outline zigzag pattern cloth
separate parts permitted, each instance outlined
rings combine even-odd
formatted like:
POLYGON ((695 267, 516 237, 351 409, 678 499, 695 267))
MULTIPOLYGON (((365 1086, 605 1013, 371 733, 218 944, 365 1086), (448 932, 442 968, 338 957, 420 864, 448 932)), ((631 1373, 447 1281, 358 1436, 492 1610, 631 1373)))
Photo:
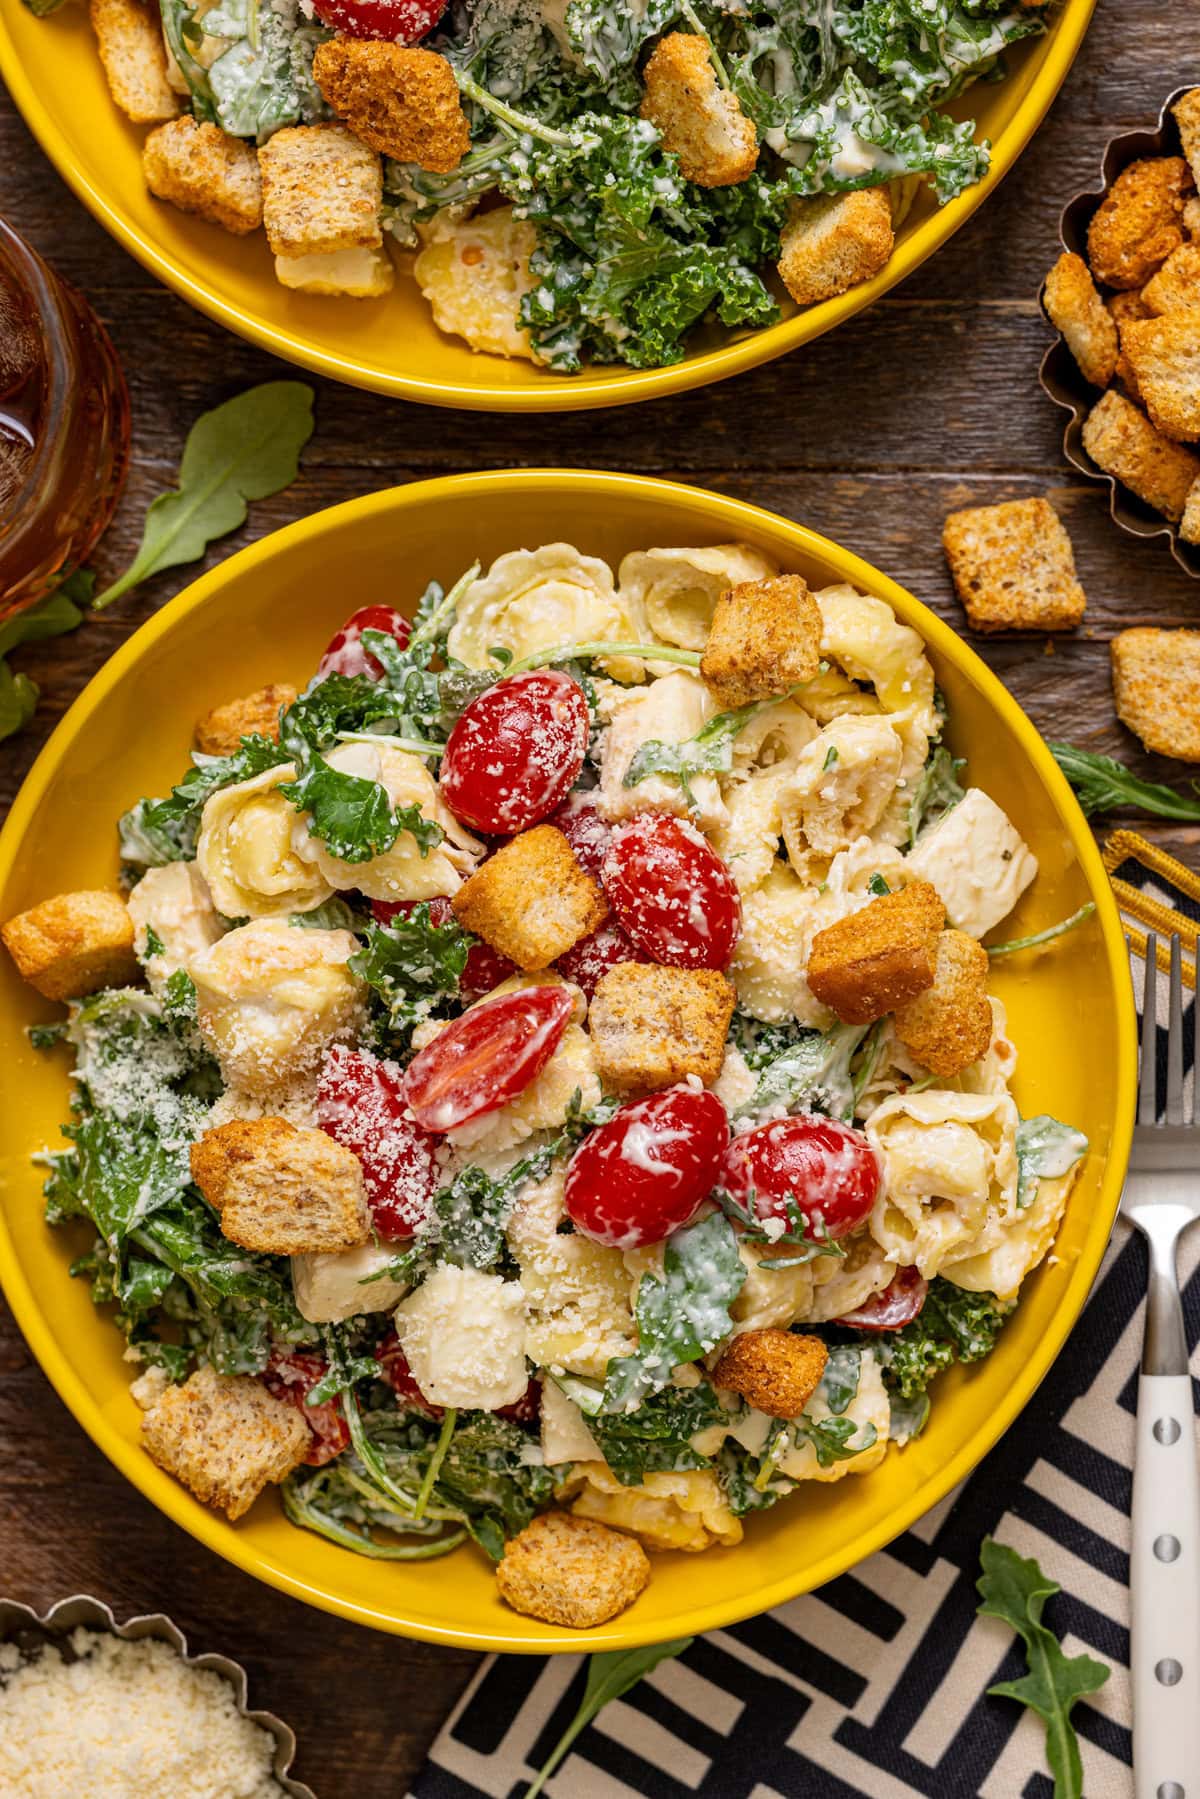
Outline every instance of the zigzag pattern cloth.
MULTIPOLYGON (((848 1574, 771 1613, 697 1640, 684 1656, 659 1668, 589 1724, 545 1789, 548 1799, 1052 1799, 1039 1720, 985 1690, 1024 1671, 1019 1649, 1002 1623, 976 1617, 979 1548, 989 1533, 1037 1562, 1063 1589, 1046 1610, 1069 1655, 1086 1650, 1111 1664, 1112 1678, 1073 1712, 1083 1754, 1085 1799, 1132 1799, 1131 1714, 1128 1662, 1130 1508, 1137 1371, 1141 1348, 1145 1271, 1144 1247, 1121 1220, 1087 1308, 1058 1361, 1022 1416, 970 1478, 913 1529, 848 1574)), ((409 1799, 520 1799, 577 1709, 584 1683, 583 1657, 489 1657, 441 1732, 409 1799)), ((1136 957, 1145 954, 1145 930, 1182 933, 1194 992, 1200 879, 1131 832, 1117 832, 1104 853, 1136 957)), ((1194 1377, 1200 1373, 1200 1233, 1192 1233, 1181 1266, 1194 1377)), ((1184 1014, 1188 1069, 1194 1059, 1195 1001, 1184 1014)))

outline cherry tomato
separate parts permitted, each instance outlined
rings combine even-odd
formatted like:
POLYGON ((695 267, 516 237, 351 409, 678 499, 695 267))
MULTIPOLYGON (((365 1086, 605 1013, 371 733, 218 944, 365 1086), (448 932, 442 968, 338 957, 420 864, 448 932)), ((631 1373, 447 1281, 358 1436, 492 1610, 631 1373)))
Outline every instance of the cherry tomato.
POLYGON ((670 815, 641 814, 615 829, 603 869, 604 886, 621 926, 652 961, 673 966, 720 969, 729 965, 740 930, 741 914, 737 890, 726 866, 694 827, 670 815))
POLYGON ((590 1002, 601 977, 618 964, 624 962, 645 963, 651 960, 616 926, 606 926, 575 944, 556 961, 555 968, 561 976, 579 986, 590 1002))
POLYGON ((600 880, 613 829, 598 813, 595 792, 577 792, 571 794, 549 817, 547 822, 555 826, 566 836, 579 863, 593 877, 600 880))
MULTIPOLYGON (((468 998, 480 997, 492 990, 516 971, 516 965, 483 941, 475 941, 471 945, 460 981, 460 991, 468 998)), ((428 904, 431 924, 442 925, 454 921, 454 914, 449 900, 444 897, 435 897, 427 902, 409 901, 371 901, 373 919, 382 924, 389 924, 396 916, 408 916, 418 904, 428 904)))
POLYGON ((405 1407, 419 1410, 434 1419, 440 1420, 444 1415, 444 1409, 427 1400, 413 1375, 396 1333, 392 1332, 377 1345, 373 1353, 380 1367, 380 1378, 392 1387, 405 1407))
POLYGON ((565 1183, 565 1207, 579 1231, 597 1242, 623 1249, 654 1243, 690 1222, 714 1185, 729 1141, 728 1119, 722 1102, 711 1092, 680 1085, 622 1106, 608 1123, 599 1126, 583 1140, 569 1163, 565 1183))
POLYGON ((559 1043, 574 1008, 572 994, 563 986, 528 987, 485 999, 454 1021, 414 1057, 404 1074, 402 1092, 416 1119, 425 1129, 442 1133, 497 1108, 524 1090, 544 1068, 559 1043))
POLYGON ((525 1391, 519 1399, 506 1406, 497 1409, 496 1415, 521 1423, 535 1423, 539 1421, 541 1412, 541 1383, 536 1379, 531 1379, 525 1391))
POLYGON ((367 630, 379 631, 394 637, 402 648, 407 644, 411 630, 411 622, 396 610, 385 605, 370 605, 355 612, 331 640, 318 665, 318 677, 336 674, 355 676, 366 674, 378 679, 384 672, 378 659, 366 651, 361 644, 362 633, 367 630))
POLYGON ((794 1202, 812 1234, 838 1240, 864 1222, 874 1205, 881 1179, 876 1154, 865 1135, 847 1124, 819 1115, 803 1115, 770 1122, 735 1138, 724 1157, 718 1183, 761 1220, 779 1219, 789 1229, 789 1202, 794 1202))
POLYGON ((386 39, 405 44, 414 44, 434 28, 445 10, 447 0, 314 0, 314 9, 321 22, 348 37, 386 39))
POLYGON ((349 1445, 350 1433, 338 1398, 317 1406, 306 1406, 304 1397, 328 1371, 328 1362, 320 1354, 273 1350, 267 1367, 259 1378, 273 1395, 298 1409, 309 1426, 311 1434, 310 1448, 302 1459, 307 1465, 320 1466, 332 1460, 349 1445))
POLYGON ((865 1331, 880 1332, 899 1329, 917 1317, 923 1308, 929 1285, 915 1267, 901 1267, 886 1288, 873 1295, 853 1311, 833 1321, 838 1325, 865 1331))
POLYGON ((485 833, 513 835, 548 817, 566 796, 580 773, 588 741, 589 713, 583 689, 568 674, 548 669, 524 673, 498 682, 470 703, 457 721, 446 744, 439 777, 442 796, 455 816, 485 833))
POLYGON ((398 1070, 365 1051, 334 1045, 328 1052, 318 1084, 317 1115, 321 1130, 358 1156, 376 1229, 383 1238, 393 1241, 410 1238, 427 1215, 439 1181, 433 1139, 408 1115, 398 1070))

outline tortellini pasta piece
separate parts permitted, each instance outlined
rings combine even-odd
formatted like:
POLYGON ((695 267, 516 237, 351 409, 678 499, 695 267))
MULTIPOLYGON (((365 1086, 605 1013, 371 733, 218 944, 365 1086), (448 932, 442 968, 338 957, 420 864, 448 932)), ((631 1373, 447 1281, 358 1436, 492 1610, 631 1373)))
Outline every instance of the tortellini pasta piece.
POLYGON ((747 1272, 745 1280, 729 1310, 737 1334, 771 1328, 787 1328, 799 1318, 809 1316, 815 1289, 816 1261, 787 1268, 761 1268, 760 1263, 784 1253, 769 1245, 738 1239, 739 1254, 747 1272))
POLYGON ((733 774, 735 779, 766 771, 794 765, 801 754, 817 734, 817 728, 808 711, 794 699, 783 699, 766 706, 747 720, 735 737, 733 748, 733 774))
POLYGON ((896 1272, 896 1263, 883 1252, 868 1231, 864 1229, 857 1232, 848 1240, 844 1257, 819 1257, 819 1265, 825 1277, 821 1285, 815 1287, 807 1310, 797 1316, 805 1322, 822 1323, 841 1317, 863 1305, 868 1299, 888 1286, 896 1272))
POLYGON ((718 782, 713 774, 699 774, 690 779, 691 806, 679 780, 655 773, 629 787, 624 781, 637 750, 652 740, 676 745, 696 735, 718 710, 706 686, 696 675, 680 669, 615 700, 603 747, 599 810, 607 820, 619 820, 647 810, 690 816, 701 828, 712 828, 727 817, 718 782))
POLYGON ((472 350, 537 361, 527 329, 520 323, 519 310, 522 297, 537 285, 528 265, 537 240, 533 225, 515 219, 512 207, 501 207, 463 219, 448 209, 437 215, 423 231, 424 245, 413 264, 413 273, 440 330, 463 337, 472 350))
MULTIPOLYGON (((890 1404, 879 1364, 873 1352, 869 1349, 862 1352, 858 1389, 842 1415, 857 1427, 847 1446, 851 1448, 872 1428, 874 1433, 872 1441, 859 1452, 826 1468, 820 1467, 814 1446, 801 1434, 779 1462, 779 1472, 795 1481, 832 1482, 851 1474, 865 1474, 877 1467, 886 1455, 891 1419, 890 1404)), ((805 1417, 815 1423, 834 1416, 819 1388, 805 1409, 805 1417)))
POLYGON ((218 918, 205 879, 194 862, 178 862, 148 869, 128 896, 127 906, 135 927, 135 941, 139 954, 145 955, 148 931, 153 931, 163 948, 145 958, 144 967, 151 986, 157 992, 175 971, 187 970, 191 961, 220 938, 224 928, 218 918))
POLYGON ((936 734, 937 722, 934 699, 934 675, 918 631, 900 621, 885 601, 862 593, 845 583, 818 591, 814 596, 822 616, 821 655, 839 665, 853 681, 869 683, 886 712, 911 712, 920 719, 926 738, 936 734))
POLYGON ((787 864, 777 860, 764 883, 742 897, 743 926, 728 973, 736 986, 740 1009, 766 1024, 782 1022, 793 1017, 806 1024, 824 1026, 830 1015, 811 994, 804 974, 817 895, 815 888, 805 887, 787 864))
POLYGON ((525 1353, 525 1300, 520 1284, 490 1272, 442 1263, 397 1307, 393 1321, 406 1359, 422 1393, 435 1405, 494 1411, 518 1401, 527 1388, 525 1353))
POLYGON ((803 751, 787 786, 782 815, 789 856, 798 872, 828 859, 874 831, 893 797, 900 769, 903 748, 901 738, 887 717, 843 717, 829 724, 803 751))
POLYGON ((418 806, 423 817, 441 826, 443 839, 424 853, 411 832, 401 831, 390 849, 366 861, 350 863, 332 856, 320 840, 305 830, 295 839, 298 854, 311 863, 330 890, 359 890, 371 899, 420 901, 455 893, 483 853, 483 845, 464 828, 444 804, 435 782, 420 758, 381 739, 379 744, 360 742, 339 744, 327 752, 324 759, 337 771, 381 784, 395 807, 418 806))
POLYGON ((866 1120, 866 1132, 882 1162, 883 1182, 868 1227, 884 1253, 901 1265, 914 1264, 927 1280, 957 1261, 988 1249, 1015 1212, 1017 1180, 1015 1134, 1020 1115, 1008 1094, 984 1095, 933 1090, 897 1095, 885 1100, 866 1120))
POLYGON ((563 1197, 565 1170, 560 1166, 540 1181, 523 1186, 506 1227, 508 1245, 519 1266, 528 1308, 525 1353, 537 1366, 602 1379, 611 1358, 631 1353, 636 1343, 636 1332, 629 1300, 629 1277, 620 1251, 594 1242, 580 1233, 560 1234, 556 1228, 565 1216, 563 1197))
POLYGON ((716 604, 723 590, 740 583, 765 579, 778 573, 777 564, 761 552, 746 544, 728 544, 707 548, 657 548, 629 553, 619 567, 619 590, 633 618, 643 620, 654 637, 668 644, 692 650, 704 649, 716 604))
POLYGON ((1042 1262, 1054 1241, 1071 1191, 1079 1172, 1081 1162, 1063 1176, 1039 1178, 1032 1201, 1005 1225, 993 1247, 986 1252, 951 1263, 944 1268, 945 1279, 971 1292, 991 1292, 1001 1301, 1015 1300, 1024 1277, 1042 1262))
MULTIPOLYGON (((456 617, 447 639, 448 654, 475 670, 496 667, 489 653, 494 646, 508 649, 515 660, 557 645, 577 642, 637 640, 634 624, 614 585, 611 570, 606 563, 562 542, 503 554, 466 591, 458 603, 456 617)), ((623 680, 641 678, 641 663, 619 658, 609 665, 612 673, 623 680)))
POLYGON ((325 902, 334 890, 319 868, 299 855, 294 842, 301 816, 279 789, 296 778, 296 769, 288 763, 217 791, 204 804, 196 849, 196 862, 218 911, 230 918, 270 918, 306 912, 325 902))
POLYGON ((767 769, 729 787, 725 796, 726 818, 709 832, 713 847, 726 864, 740 894, 745 895, 761 887, 774 866, 782 837, 781 791, 790 778, 789 768, 783 767, 767 769))
POLYGON ((682 1472, 649 1472, 636 1487, 622 1484, 603 1461, 575 1464, 574 1477, 584 1482, 571 1508, 574 1514, 635 1534, 649 1549, 700 1552, 714 1545, 731 1547, 742 1540, 743 1528, 729 1507, 714 1472, 707 1469, 682 1472))
POLYGON ((200 1030, 229 1084, 256 1098, 272 1098, 276 1089, 317 1072, 326 1047, 334 1040, 352 1040, 365 1022, 364 983, 346 966, 359 945, 351 931, 299 928, 279 919, 263 919, 230 931, 192 962, 190 971, 196 986, 200 1030))

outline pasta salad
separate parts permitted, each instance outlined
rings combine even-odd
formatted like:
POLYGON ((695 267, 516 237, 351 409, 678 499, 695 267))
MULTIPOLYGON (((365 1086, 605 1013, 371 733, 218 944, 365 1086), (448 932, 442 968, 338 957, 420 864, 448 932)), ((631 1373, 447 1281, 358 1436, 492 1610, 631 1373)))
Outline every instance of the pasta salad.
POLYGON ((441 1556, 469 1537, 496 1562, 500 1595, 519 1610, 560 1625, 596 1625, 634 1601, 651 1574, 645 1551, 736 1545, 746 1518, 807 1484, 867 1475, 922 1430, 939 1370, 989 1354, 1027 1276, 1049 1252, 1087 1143, 1068 1123, 1020 1115, 1009 1088, 1018 1054, 988 983, 991 959, 1029 941, 982 947, 1038 874, 1020 833, 944 744, 945 710, 920 636, 878 598, 841 583, 815 592, 749 544, 644 549, 609 565, 562 543, 511 552, 423 595, 412 616, 371 604, 338 631, 302 694, 280 684, 220 706, 199 721, 193 764, 167 798, 140 799, 119 821, 124 890, 60 894, 7 921, 1 935, 22 973, 69 1014, 33 1037, 74 1051, 75 1100, 65 1148, 46 1152, 49 1221, 86 1220, 95 1238, 73 1266, 126 1335, 146 1451, 201 1498, 238 1518, 273 1481, 294 1524, 381 1561, 441 1556))

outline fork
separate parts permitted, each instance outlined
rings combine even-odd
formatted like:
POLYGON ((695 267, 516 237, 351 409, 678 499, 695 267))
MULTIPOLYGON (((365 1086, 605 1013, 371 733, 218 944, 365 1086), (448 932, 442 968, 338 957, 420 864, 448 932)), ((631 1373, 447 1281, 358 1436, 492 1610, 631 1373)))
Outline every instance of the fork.
POLYGON ((1138 1389, 1132 1508, 1131 1596, 1132 1600, 1131 1663, 1135 1799, 1200 1799, 1200 1501, 1191 1380, 1176 1263, 1178 1237, 1200 1213, 1200 1123, 1197 1112, 1200 1073, 1194 1087, 1190 1122, 1184 1116, 1182 952, 1179 934, 1171 936, 1165 1114, 1160 1122, 1157 1105, 1157 939, 1147 935, 1137 1122, 1121 1210, 1146 1238, 1149 1248, 1149 1274, 1143 1354, 1138 1389))

